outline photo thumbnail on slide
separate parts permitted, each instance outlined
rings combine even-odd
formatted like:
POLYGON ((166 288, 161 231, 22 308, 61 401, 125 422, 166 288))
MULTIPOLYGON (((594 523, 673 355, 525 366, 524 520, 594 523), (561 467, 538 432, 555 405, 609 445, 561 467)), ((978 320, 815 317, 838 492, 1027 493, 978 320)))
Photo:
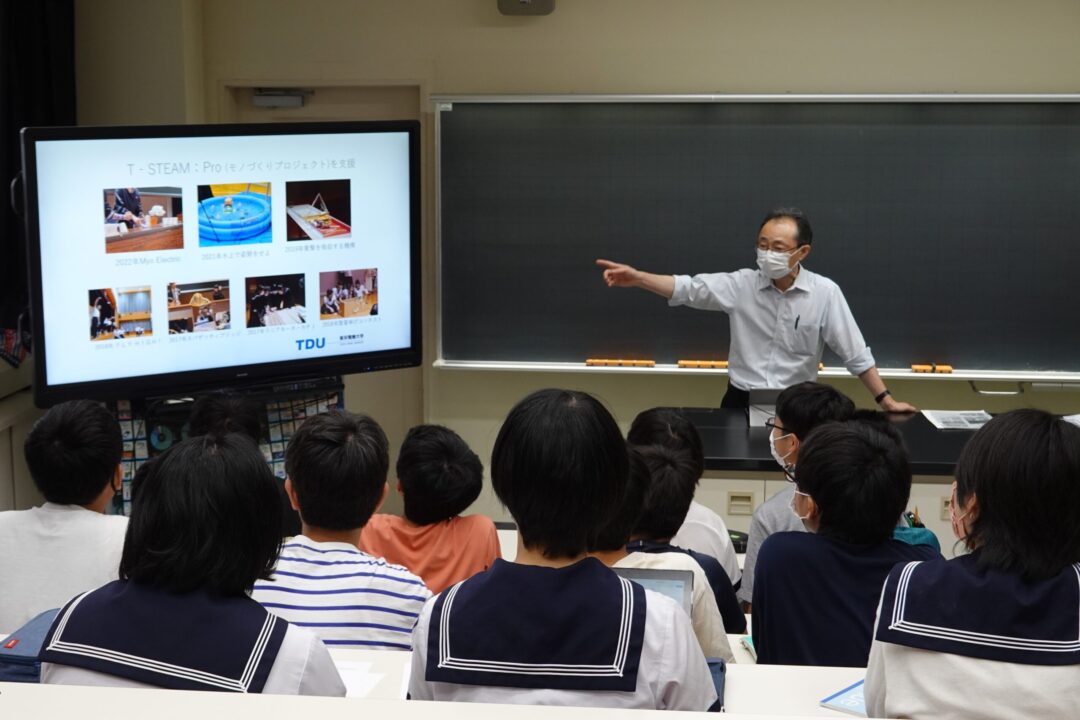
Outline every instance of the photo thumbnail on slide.
POLYGON ((320 273, 320 318, 324 320, 371 316, 378 315, 378 282, 376 269, 355 269, 351 270, 324 272, 320 273))
POLYGON ((248 183, 198 185, 199 244, 201 248, 272 243, 271 182, 252 182, 248 183))
POLYGON ((247 328, 253 328, 301 324, 306 322, 305 293, 305 279, 303 273, 246 278, 246 296, 247 328))
POLYGON ((169 283, 166 289, 168 309, 168 330, 170 335, 209 331, 226 330, 230 328, 229 281, 224 279, 192 283, 169 283))
POLYGON ((351 238, 351 213, 350 180, 331 180, 286 182, 287 233, 287 241, 305 240, 342 239, 351 238))
POLYGON ((90 340, 100 341, 148 336, 152 335, 151 306, 151 288, 147 286, 136 287, 93 289, 89 291, 90 340))
POLYGON ((140 252, 183 249, 182 206, 182 192, 180 187, 122 187, 103 190, 104 202, 104 229, 106 253, 140 252))

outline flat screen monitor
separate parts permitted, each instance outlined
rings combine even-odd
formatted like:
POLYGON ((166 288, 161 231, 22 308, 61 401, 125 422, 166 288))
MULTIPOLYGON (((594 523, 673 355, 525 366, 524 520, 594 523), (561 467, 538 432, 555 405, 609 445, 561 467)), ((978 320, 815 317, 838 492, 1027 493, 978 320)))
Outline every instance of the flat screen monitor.
POLYGON ((287 380, 419 365, 421 355, 419 125, 418 121, 247 125, 27 128, 22 133, 36 401, 41 406, 76 397, 109 398, 159 396, 273 380, 287 380))

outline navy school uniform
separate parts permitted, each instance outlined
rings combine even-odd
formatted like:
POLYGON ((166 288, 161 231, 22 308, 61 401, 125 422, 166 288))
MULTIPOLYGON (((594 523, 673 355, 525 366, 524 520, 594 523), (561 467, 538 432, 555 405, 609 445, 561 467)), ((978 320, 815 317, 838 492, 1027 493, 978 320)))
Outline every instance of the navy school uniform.
POLYGON ((912 562, 894 568, 885 584, 866 679, 866 705, 875 717, 950 718, 974 717, 999 718, 1080 718, 1080 563, 1067 566, 1054 577, 1036 581, 981 564, 978 550, 950 561, 912 562))
POLYGON ((620 577, 593 557, 566 567, 551 568, 496 561, 491 568, 449 588, 426 604, 413 634, 413 654, 408 697, 415 700, 464 701, 524 704, 592 706, 703 711, 720 709, 718 699, 709 670, 685 612, 675 602, 620 577))
POLYGON ((640 540, 628 543, 626 550, 631 553, 635 552, 656 553, 676 552, 689 555, 701 566, 708 579, 724 624, 725 631, 730 634, 746 633, 746 619, 738 600, 735 589, 722 565, 716 558, 693 550, 681 548, 668 543, 640 540))
POLYGON ((891 569, 898 563, 939 558, 940 554, 927 545, 914 546, 891 538, 876 545, 856 545, 814 533, 784 532, 771 535, 762 545, 755 569, 753 596, 753 636, 759 664, 865 667, 869 656, 875 613, 884 583, 891 569))

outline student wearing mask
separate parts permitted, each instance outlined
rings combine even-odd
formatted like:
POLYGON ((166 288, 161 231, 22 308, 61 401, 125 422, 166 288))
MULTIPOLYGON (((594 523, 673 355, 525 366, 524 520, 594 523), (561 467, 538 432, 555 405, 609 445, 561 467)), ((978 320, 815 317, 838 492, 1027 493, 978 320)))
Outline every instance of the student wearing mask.
MULTIPOLYGON (((812 382, 803 382, 785 389, 778 397, 775 417, 768 422, 770 448, 773 458, 789 477, 796 467, 802 442, 814 428, 828 422, 849 420, 855 412, 854 402, 831 386, 812 382)), ((771 535, 778 532, 801 532, 805 529, 802 523, 790 510, 795 488, 793 482, 770 498, 755 510, 751 523, 741 585, 738 592, 738 598, 749 606, 752 599, 756 562, 761 545, 771 535)))
POLYGON ((940 558, 940 554, 926 546, 913 546, 892 538, 892 532, 908 501, 912 478, 906 452, 891 438, 863 421, 824 424, 810 433, 800 451, 791 510, 805 525, 809 533, 780 532, 772 535, 762 544, 755 570, 752 631, 759 664, 865 667, 869 653, 875 607, 886 577, 896 563, 940 558))
POLYGON ((1080 718, 1080 646, 1077 618, 1080 613, 1080 428, 1039 410, 1024 409, 997 416, 971 437, 958 460, 950 510, 953 532, 970 552, 948 561, 909 562, 892 569, 882 593, 865 686, 868 712, 875 717, 940 718, 1080 718))
POLYGON ((497 560, 492 568, 450 588, 426 604, 414 632, 409 694, 412 699, 426 700, 705 711, 720 707, 706 661, 684 611, 674 601, 621 578, 588 553, 595 548, 597 535, 619 508, 628 478, 627 446, 613 417, 597 400, 584 393, 549 388, 527 396, 510 411, 496 439, 491 462, 492 486, 519 526, 519 547, 514 563, 497 560))

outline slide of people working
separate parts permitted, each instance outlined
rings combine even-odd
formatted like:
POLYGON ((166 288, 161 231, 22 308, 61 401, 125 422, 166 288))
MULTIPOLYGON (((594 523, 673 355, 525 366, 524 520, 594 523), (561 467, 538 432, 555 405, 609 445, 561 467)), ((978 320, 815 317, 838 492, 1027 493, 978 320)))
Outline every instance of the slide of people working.
POLYGON ((58 141, 37 143, 43 308, 49 381, 58 384, 408 348, 411 338, 409 149, 407 132, 380 133, 58 141))

